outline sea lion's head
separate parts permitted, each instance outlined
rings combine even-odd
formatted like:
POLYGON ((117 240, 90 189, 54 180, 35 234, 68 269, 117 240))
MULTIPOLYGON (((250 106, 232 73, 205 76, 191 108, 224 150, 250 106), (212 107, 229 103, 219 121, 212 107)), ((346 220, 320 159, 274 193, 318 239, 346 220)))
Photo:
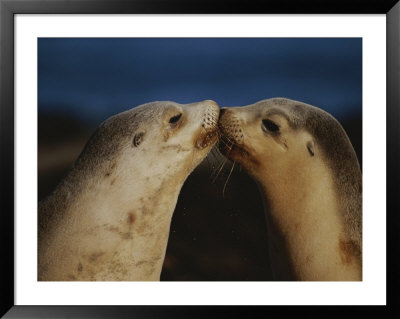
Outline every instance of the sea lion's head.
POLYGON ((168 101, 148 103, 118 114, 108 119, 100 125, 85 147, 75 166, 85 167, 85 173, 93 172, 101 175, 115 182, 129 176, 137 186, 137 179, 165 179, 169 176, 183 181, 192 170, 203 160, 217 140, 219 106, 213 101, 207 100, 202 102, 187 104, 180 104, 168 101))
POLYGON ((220 149, 227 157, 239 163, 252 175, 257 178, 260 170, 268 170, 289 171, 295 167, 299 167, 303 161, 313 161, 316 156, 320 156, 316 149, 315 140, 311 132, 307 128, 308 108, 305 104, 285 99, 271 99, 258 102, 249 106, 222 108, 219 123, 221 135, 220 149))
POLYGON ((251 105, 240 107, 221 108, 219 127, 221 136, 220 149, 228 158, 238 162, 252 174, 257 176, 259 171, 263 169, 291 172, 295 174, 296 168, 307 168, 320 161, 329 168, 334 176, 339 177, 344 174, 360 175, 360 170, 357 158, 350 141, 341 125, 333 116, 319 108, 300 102, 283 98, 274 98, 261 101, 251 105))

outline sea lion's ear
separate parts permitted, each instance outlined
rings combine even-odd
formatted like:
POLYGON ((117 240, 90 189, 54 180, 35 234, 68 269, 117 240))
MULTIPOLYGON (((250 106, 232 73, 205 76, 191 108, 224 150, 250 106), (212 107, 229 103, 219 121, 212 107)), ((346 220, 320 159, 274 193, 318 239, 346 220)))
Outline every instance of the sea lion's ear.
POLYGON ((307 148, 311 156, 314 156, 315 152, 314 154, 314 143, 313 141, 309 141, 308 143, 307 141, 307 148))
POLYGON ((141 143, 143 140, 145 133, 146 132, 140 132, 136 134, 135 135, 133 139, 133 145, 134 147, 138 147, 141 143))

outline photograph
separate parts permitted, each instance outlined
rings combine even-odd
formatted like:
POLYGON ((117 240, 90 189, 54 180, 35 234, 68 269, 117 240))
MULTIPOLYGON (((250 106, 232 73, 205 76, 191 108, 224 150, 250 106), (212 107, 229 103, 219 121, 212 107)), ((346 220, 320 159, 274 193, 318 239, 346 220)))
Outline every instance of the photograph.
POLYGON ((362 274, 362 38, 38 38, 38 281, 288 281, 361 281, 362 274))

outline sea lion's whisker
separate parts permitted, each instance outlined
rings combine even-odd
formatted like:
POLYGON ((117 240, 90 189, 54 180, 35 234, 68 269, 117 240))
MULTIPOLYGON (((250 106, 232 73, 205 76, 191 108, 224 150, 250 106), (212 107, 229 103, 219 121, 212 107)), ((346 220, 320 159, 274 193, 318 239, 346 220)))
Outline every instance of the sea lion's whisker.
POLYGON ((210 153, 214 160, 217 161, 218 161, 218 159, 216 153, 218 154, 218 150, 219 151, 217 147, 213 147, 210 153))
POLYGON ((231 168, 230 172, 224 185, 222 193, 223 197, 224 197, 226 187, 232 173, 236 162, 234 161, 231 168))
POLYGON ((214 147, 211 152, 216 164, 213 164, 212 166, 213 170, 211 174, 210 175, 210 179, 212 179, 224 164, 223 162, 226 160, 225 156, 222 155, 217 147, 214 147), (213 166, 216 165, 216 167, 213 166))
POLYGON ((224 165, 224 160, 220 162, 219 162, 216 167, 213 167, 213 171, 211 173, 209 178, 214 181, 216 178, 221 167, 222 166, 224 165))
POLYGON ((216 147, 216 152, 218 155, 219 156, 223 158, 225 158, 225 157, 221 152, 218 147, 217 149, 216 147))
POLYGON ((211 179, 214 174, 215 174, 216 170, 215 166, 216 164, 214 163, 218 163, 217 165, 219 168, 219 160, 216 154, 216 149, 217 148, 213 147, 210 152, 208 156, 210 157, 210 168, 211 172, 209 178, 211 179))
POLYGON ((233 145, 233 143, 231 143, 229 144, 224 141, 222 142, 221 143, 229 149, 231 149, 233 145))
MULTIPOLYGON (((214 183, 222 170, 228 159, 227 157, 223 155, 219 149, 220 148, 215 148, 218 153, 219 156, 223 158, 223 161, 211 175, 210 178, 213 178, 213 183, 214 183), (213 177, 215 175, 214 179, 213 177)), ((229 154, 232 149, 233 144, 229 145, 224 142, 226 146, 229 150, 227 153, 227 155, 229 154)))
POLYGON ((228 158, 225 158, 225 159, 220 167, 217 173, 212 182, 212 183, 216 183, 215 182, 222 170, 228 160, 228 158))
POLYGON ((213 157, 214 155, 216 160, 220 160, 221 158, 225 158, 225 155, 223 155, 219 148, 220 147, 214 147, 213 152, 214 150, 213 157))
POLYGON ((224 137, 220 139, 221 144, 222 143, 226 146, 230 148, 236 143, 232 140, 226 137, 224 137))

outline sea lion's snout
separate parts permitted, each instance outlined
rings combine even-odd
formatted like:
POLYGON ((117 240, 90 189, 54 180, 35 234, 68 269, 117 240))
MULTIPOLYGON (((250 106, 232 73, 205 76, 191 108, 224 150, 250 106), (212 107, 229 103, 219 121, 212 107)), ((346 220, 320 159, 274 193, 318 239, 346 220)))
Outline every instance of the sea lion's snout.
POLYGON ((217 128, 219 113, 219 107, 217 103, 211 100, 205 100, 207 101, 202 102, 207 104, 203 117, 202 122, 202 127, 206 129, 206 130, 210 129, 212 130, 217 128))
POLYGON ((236 144, 238 145, 243 144, 244 137, 244 133, 241 125, 239 119, 235 116, 235 112, 230 109, 226 108, 221 108, 218 124, 219 130, 222 138, 226 139, 230 144, 236 144))
POLYGON ((217 103, 211 100, 207 100, 202 102, 206 104, 204 113, 202 117, 201 126, 202 129, 195 142, 195 147, 199 150, 201 150, 215 144, 218 139, 218 123, 219 113, 220 109, 217 103))
POLYGON ((200 150, 201 150, 213 144, 217 141, 218 137, 217 130, 213 130, 211 131, 200 135, 195 144, 195 147, 200 150))
POLYGON ((233 108, 221 108, 220 114, 218 123, 220 138, 218 146, 220 151, 227 157, 232 160, 236 161, 241 162, 243 158, 249 158, 251 153, 245 148, 244 141, 244 137, 245 135, 242 126, 243 124, 239 117, 238 110, 233 108))

